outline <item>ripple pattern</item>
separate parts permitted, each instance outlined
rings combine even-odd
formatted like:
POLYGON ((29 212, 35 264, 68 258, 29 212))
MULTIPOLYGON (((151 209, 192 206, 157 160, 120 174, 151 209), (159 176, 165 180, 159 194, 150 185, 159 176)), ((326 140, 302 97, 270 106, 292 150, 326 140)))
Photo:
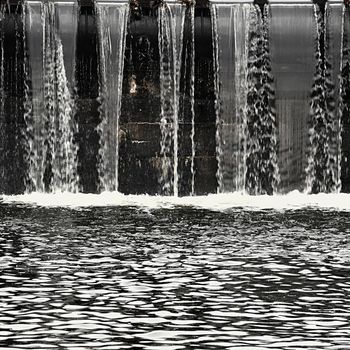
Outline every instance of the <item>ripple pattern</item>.
POLYGON ((350 248, 349 240, 350 220, 348 213, 321 210, 271 211, 251 211, 236 209, 221 213, 189 208, 143 210, 132 208, 99 208, 77 209, 47 208, 2 204, 0 210, 0 349, 168 349, 234 349, 343 350, 350 349, 350 248))

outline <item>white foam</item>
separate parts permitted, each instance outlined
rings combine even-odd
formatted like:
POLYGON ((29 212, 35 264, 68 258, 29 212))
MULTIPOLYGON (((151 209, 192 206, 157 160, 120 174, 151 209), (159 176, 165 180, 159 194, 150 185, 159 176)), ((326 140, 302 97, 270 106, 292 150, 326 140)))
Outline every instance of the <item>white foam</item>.
POLYGON ((2 196, 2 203, 20 203, 48 207, 70 207, 74 208, 110 206, 130 206, 153 209, 162 208, 173 208, 178 206, 193 207, 219 211, 227 210, 235 208, 244 208, 253 210, 270 209, 280 210, 289 209, 298 209, 308 207, 350 211, 350 194, 324 194, 310 195, 296 191, 287 194, 270 196, 266 195, 258 196, 250 196, 242 193, 220 194, 212 194, 205 196, 181 197, 154 196, 144 195, 126 195, 116 192, 106 192, 99 194, 47 193, 36 193, 8 196, 2 196))

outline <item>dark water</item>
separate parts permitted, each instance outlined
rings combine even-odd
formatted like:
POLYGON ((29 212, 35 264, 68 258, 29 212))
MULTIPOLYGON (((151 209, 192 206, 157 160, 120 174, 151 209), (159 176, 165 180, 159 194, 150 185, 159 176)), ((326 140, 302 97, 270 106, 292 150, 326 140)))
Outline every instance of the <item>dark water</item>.
POLYGON ((130 208, 107 208, 73 209, 45 208, 1 204, 0 209, 0 349, 255 349, 350 349, 350 213, 314 210, 252 212, 238 209, 220 213, 188 208, 145 210, 130 208))

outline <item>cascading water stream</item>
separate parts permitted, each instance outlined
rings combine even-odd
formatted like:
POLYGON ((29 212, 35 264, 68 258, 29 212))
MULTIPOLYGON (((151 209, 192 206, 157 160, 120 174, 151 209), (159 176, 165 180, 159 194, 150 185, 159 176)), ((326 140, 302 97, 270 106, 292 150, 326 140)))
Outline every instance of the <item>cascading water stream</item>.
POLYGON ((101 122, 98 127, 98 131, 100 136, 100 155, 99 174, 100 186, 102 191, 114 191, 118 190, 118 171, 119 149, 119 121, 121 109, 122 88, 124 61, 124 57, 129 8, 128 4, 102 4, 96 3, 96 10, 99 33, 100 79, 100 94, 99 98, 100 104, 100 110, 99 108, 101 122))
POLYGON ((251 6, 250 24, 248 60, 246 129, 245 130, 247 147, 245 160, 246 166, 245 186, 246 190, 249 194, 272 194, 276 192, 279 181, 279 170, 277 160, 277 153, 278 149, 277 138, 277 122, 275 106, 275 94, 273 77, 271 71, 269 44, 270 9, 267 5, 262 12, 258 6, 251 6))
POLYGON ((248 37, 250 4, 223 5, 211 4, 211 11, 213 27, 213 44, 215 75, 216 123, 217 127, 216 140, 216 150, 218 165, 217 176, 219 193, 225 192, 244 191, 245 175, 245 155, 246 135, 243 128, 246 123, 247 71, 248 37))
MULTIPOLYGON (((118 191, 118 181, 138 166, 140 175, 146 168, 153 177, 154 193, 158 192, 158 177, 163 195, 195 195, 195 171, 198 194, 206 185, 202 175, 211 175, 208 193, 215 190, 214 124, 210 118, 216 118, 216 152, 218 193, 246 191, 250 194, 274 194, 278 190, 305 189, 305 175, 307 193, 339 192, 341 182, 343 191, 350 176, 349 120, 348 115, 349 47, 349 7, 333 3, 326 5, 324 15, 312 4, 285 5, 273 4, 262 8, 251 4, 210 3, 211 17, 202 22, 196 17, 194 3, 158 3, 158 36, 137 33, 141 39, 158 49, 149 67, 160 67, 160 85, 158 89, 158 68, 152 73, 156 78, 148 92, 152 98, 151 114, 159 108, 157 102, 160 97, 160 142, 155 138, 155 146, 147 139, 147 151, 135 146, 144 136, 130 133, 122 140, 131 145, 122 159, 131 164, 118 179, 119 158, 120 126, 124 56, 129 10, 129 4, 99 1, 79 18, 82 33, 78 40, 84 52, 84 39, 91 44, 83 69, 94 71, 93 93, 78 94, 76 87, 75 51, 77 26, 77 5, 70 2, 28 1, 24 5, 23 19, 19 16, 21 7, 0 4, 0 24, 4 29, 0 34, 0 114, 3 118, 1 148, 3 156, 1 160, 5 191, 24 191, 8 180, 10 174, 21 168, 21 182, 26 181, 26 192, 94 191, 98 182, 97 191, 118 191), (79 132, 76 119, 84 129, 86 105, 94 120, 91 129, 94 133, 94 141, 79 132), (201 35, 205 38, 211 24, 213 55, 207 49, 201 60, 201 35), (85 188, 84 176, 91 164, 95 167, 90 186, 85 188), (208 102, 207 115, 202 117, 198 111, 208 102), (315 52, 314 46, 312 29, 317 29, 317 47, 315 52), (86 151, 79 153, 79 180, 78 171, 78 142, 82 150, 87 144, 86 151), (87 167, 81 166, 86 156, 91 156, 87 167), (215 108, 206 96, 213 96, 214 85, 215 108), (83 24, 86 18, 94 19, 85 29, 83 24), (210 135, 210 147, 205 146, 205 136, 210 135), (10 159, 15 159, 7 171, 5 164, 10 159), (85 36, 84 31, 91 29, 94 34, 85 36), (94 64, 89 65, 90 55, 94 55, 94 64), (308 102, 311 102, 311 113, 306 112, 308 102), (80 109, 76 114, 75 98, 80 109), (195 71, 197 89, 195 102, 195 71), (201 34, 201 26, 207 26, 201 34)), ((132 104, 136 106, 144 96, 141 87, 144 80, 139 78, 137 97, 131 88, 132 104)), ((149 118, 156 132, 154 136, 159 137, 158 120, 149 118)), ((150 28, 146 16, 142 14, 142 26, 150 28)), ((87 77, 82 74, 79 81, 84 84, 87 77)), ((149 113, 137 107, 137 113, 149 113)), ((136 62, 141 72, 142 60, 136 62)), ((136 45, 134 56, 139 53, 136 45)), ((131 43, 136 38, 130 35, 131 43)))
MULTIPOLYGON (((27 35, 29 54, 29 62, 32 74, 30 84, 33 91, 26 91, 25 112, 25 119, 27 123, 27 130, 28 178, 27 191, 72 192, 77 192, 79 179, 77 173, 77 147, 73 140, 77 129, 74 116, 73 82, 68 82, 64 57, 64 50, 59 33, 58 9, 54 3, 44 2, 39 5, 28 2, 26 6, 27 35), (36 35, 40 35, 42 39, 40 48, 36 35), (41 54, 41 58, 37 55, 41 54)), ((76 7, 70 9, 73 17, 77 19, 76 7)), ((25 84, 27 89, 29 89, 29 85, 25 84)))
POLYGON ((350 14, 349 7, 344 5, 342 9, 341 39, 340 77, 339 110, 341 129, 341 141, 340 145, 341 159, 341 167, 340 171, 342 188, 340 189, 344 192, 350 192, 350 186, 349 182, 350 172, 350 148, 346 140, 349 140, 350 136, 350 14))
POLYGON ((332 68, 329 56, 329 47, 328 24, 329 8, 326 4, 324 15, 316 4, 314 5, 314 12, 317 29, 317 34, 316 67, 313 85, 311 95, 311 117, 309 133, 309 148, 308 165, 306 169, 306 189, 308 193, 323 193, 337 192, 340 187, 340 177, 338 161, 338 152, 339 122, 336 115, 335 94, 335 86, 332 80, 332 68))
POLYGON ((194 33, 195 11, 195 3, 193 2, 189 9, 190 13, 191 29, 191 50, 190 55, 191 59, 190 78, 190 95, 191 117, 191 194, 192 196, 195 195, 195 105, 194 101, 195 95, 195 49, 194 51, 195 45, 194 33))
MULTIPOLYGON (((216 175, 218 184, 218 192, 222 192, 223 188, 223 154, 221 137, 222 137, 221 109, 220 94, 220 79, 219 52, 218 23, 218 19, 217 6, 211 3, 211 11, 212 29, 213 51, 214 82, 215 104, 216 133, 216 155, 218 166, 216 175)), ((228 67, 231 67, 231 64, 229 63, 228 67)))
POLYGON ((182 51, 183 45, 182 41, 186 7, 182 4, 164 4, 158 7, 158 32, 160 63, 160 81, 161 113, 160 119, 161 139, 161 148, 160 153, 162 163, 160 181, 162 194, 178 196, 178 131, 180 78, 182 51))

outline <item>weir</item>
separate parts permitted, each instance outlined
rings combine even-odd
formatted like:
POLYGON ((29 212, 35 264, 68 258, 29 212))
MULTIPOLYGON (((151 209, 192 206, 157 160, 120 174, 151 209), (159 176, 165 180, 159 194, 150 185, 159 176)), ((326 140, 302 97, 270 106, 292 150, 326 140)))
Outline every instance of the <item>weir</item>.
POLYGON ((119 191, 126 194, 153 194, 179 196, 213 193, 244 192, 254 195, 284 193, 295 189, 309 193, 350 192, 350 87, 349 51, 350 23, 349 6, 336 1, 320 4, 307 1, 273 1, 257 4, 247 1, 189 1, 177 2, 131 1, 11 1, 0 6, 0 160, 1 192, 9 194, 28 192, 88 192, 119 191))

